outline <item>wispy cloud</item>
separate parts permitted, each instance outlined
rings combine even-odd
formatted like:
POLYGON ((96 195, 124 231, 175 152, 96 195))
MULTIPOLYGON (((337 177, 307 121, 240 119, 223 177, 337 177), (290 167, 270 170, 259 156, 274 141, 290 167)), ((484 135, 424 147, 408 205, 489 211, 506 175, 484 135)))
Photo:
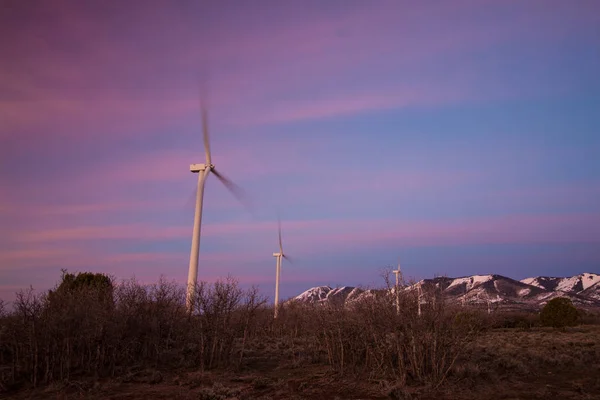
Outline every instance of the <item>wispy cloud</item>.
POLYGON ((250 123, 257 124, 288 123, 326 118, 355 115, 371 111, 377 111, 410 107, 427 107, 452 104, 468 98, 466 93, 457 88, 454 93, 445 93, 437 87, 412 88, 408 87, 386 88, 380 91, 374 91, 363 93, 355 93, 337 94, 328 98, 278 102, 265 110, 256 111, 240 119, 239 123, 243 125, 250 123))
MULTIPOLYGON (((40 128, 54 127, 53 135, 72 137, 111 135, 144 135, 145 130, 169 125, 173 119, 197 114, 197 97, 184 80, 163 84, 154 76, 138 73, 143 68, 158 74, 162 68, 174 74, 183 72, 188 80, 193 79, 190 66, 215 65, 243 60, 239 68, 228 68, 213 75, 211 95, 213 104, 226 109, 236 108, 241 115, 250 103, 262 116, 258 122, 285 122, 352 114, 369 110, 396 108, 408 105, 435 105, 464 97, 464 81, 453 87, 439 88, 439 81, 430 86, 402 87, 377 91, 369 90, 359 82, 374 83, 349 73, 348 59, 361 66, 386 57, 390 69, 410 70, 421 66, 424 60, 470 51, 511 40, 524 34, 546 40, 548 35, 563 36, 570 32, 555 27, 567 25, 557 18, 558 13, 536 9, 537 29, 531 30, 531 20, 504 8, 501 13, 513 23, 503 22, 455 25, 447 15, 462 16, 466 8, 474 15, 487 16, 486 7, 474 4, 451 7, 438 5, 439 14, 428 26, 437 25, 437 30, 424 29, 418 17, 425 11, 424 6, 416 5, 409 7, 388 3, 373 9, 355 5, 336 15, 316 14, 284 26, 275 34, 269 29, 243 24, 239 29, 229 30, 209 22, 199 31, 193 17, 163 7, 138 18, 151 21, 158 28, 148 39, 135 29, 130 40, 138 38, 156 50, 151 52, 126 40, 110 40, 116 33, 106 33, 104 20, 82 6, 47 9, 49 18, 20 34, 10 50, 29 68, 9 68, 5 62, 0 85, 14 94, 3 99, 0 109, 0 120, 5 128, 28 127, 31 133, 40 128), (280 94, 310 85, 316 90, 335 73, 353 86, 355 91, 343 94, 320 90, 325 96, 303 96, 282 106, 280 94), (67 35, 86 44, 81 52, 60 51, 40 40, 38 32, 56 28, 53 24, 59 25, 56 35, 67 35), (219 46, 202 39, 213 35, 220 37, 219 46), (33 63, 46 66, 31 75, 33 63), (303 79, 283 80, 285 76, 297 76, 301 70, 303 79), (37 48, 38 54, 34 57, 23 49, 37 48), (53 83, 50 87, 37 84, 40 80, 53 83), (268 100, 268 94, 277 99, 276 103, 268 100), (190 40, 200 34, 201 41, 190 40), (245 35, 240 38, 240 29, 245 29, 245 35), (167 29, 171 34, 164 39, 167 29)), ((593 20, 594 13, 578 13, 575 17, 593 20)), ((572 15, 574 11, 571 7, 563 7, 564 14, 572 15)), ((251 115, 241 119, 238 114, 237 120, 257 119, 251 115)))
MULTIPOLYGON (((285 221, 286 233, 306 247, 346 246, 354 243, 371 244, 391 240, 401 241, 408 245, 430 245, 492 243, 595 242, 599 232, 600 214, 570 214, 564 215, 510 215, 499 217, 489 217, 432 221, 387 219, 383 220, 319 220, 285 221)), ((130 225, 74 227, 70 228, 45 230, 37 232, 27 231, 16 236, 16 242, 27 243, 41 243, 91 241, 106 239, 145 241, 189 238, 192 227, 154 226, 146 224, 130 225)), ((258 222, 222 223, 206 224, 203 228, 203 233, 208 237, 225 237, 246 236, 256 234, 270 234, 275 231, 275 223, 271 221, 258 222)))
POLYGON ((166 227, 142 225, 122 225, 120 226, 100 226, 78 227, 25 232, 18 236, 17 241, 28 242, 47 242, 70 241, 101 240, 101 239, 144 240, 163 240, 184 237, 190 233, 190 228, 174 227, 166 227))

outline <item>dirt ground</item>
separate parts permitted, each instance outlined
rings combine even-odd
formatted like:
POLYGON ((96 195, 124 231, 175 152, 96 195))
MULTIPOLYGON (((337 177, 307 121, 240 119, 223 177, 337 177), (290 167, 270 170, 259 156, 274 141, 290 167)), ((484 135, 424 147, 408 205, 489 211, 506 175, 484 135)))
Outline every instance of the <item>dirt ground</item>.
POLYGON ((394 381, 371 379, 367 376, 339 376, 323 365, 306 363, 294 365, 278 358, 276 351, 268 350, 253 354, 245 367, 237 371, 214 371, 203 373, 192 371, 131 370, 113 379, 86 379, 35 389, 24 389, 17 392, 0 394, 0 398, 27 399, 165 399, 173 400, 278 399, 458 399, 600 399, 600 326, 584 326, 563 330, 536 328, 528 330, 512 329, 493 330, 484 334, 466 348, 445 382, 437 388, 427 387, 398 387, 394 381))

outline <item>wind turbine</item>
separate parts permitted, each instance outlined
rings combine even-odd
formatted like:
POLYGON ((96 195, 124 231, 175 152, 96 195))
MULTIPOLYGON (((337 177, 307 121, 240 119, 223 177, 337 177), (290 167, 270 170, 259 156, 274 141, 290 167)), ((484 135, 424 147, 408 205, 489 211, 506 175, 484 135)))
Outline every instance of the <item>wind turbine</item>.
POLYGON ((276 259, 276 283, 275 287, 274 310, 274 318, 277 318, 278 314, 279 290, 280 273, 282 261, 283 257, 284 258, 291 262, 290 258, 283 252, 282 240, 281 229, 281 222, 278 217, 278 228, 279 248, 279 252, 273 253, 273 255, 276 259))
POLYGON ((242 190, 236 185, 215 169, 215 165, 212 163, 208 127, 208 114, 203 102, 201 102, 201 108, 202 126, 205 155, 205 163, 199 164, 190 164, 190 171, 193 173, 198 173, 198 177, 192 241, 187 284, 186 301, 186 307, 188 312, 192 312, 193 302, 193 297, 197 281, 199 251, 200 247, 202 210, 204 190, 206 180, 211 173, 217 177, 224 185, 240 202, 244 203, 242 190))
POLYGON ((421 284, 422 286, 422 281, 418 283, 418 302, 417 300, 418 306, 418 316, 420 317, 422 313, 421 310, 421 303, 422 293, 422 289, 421 284))
POLYGON ((397 270, 395 270, 391 271, 395 274, 395 284, 396 304, 396 308, 397 314, 400 314, 400 306, 399 289, 399 285, 401 277, 400 261, 398 261, 398 265, 397 270))

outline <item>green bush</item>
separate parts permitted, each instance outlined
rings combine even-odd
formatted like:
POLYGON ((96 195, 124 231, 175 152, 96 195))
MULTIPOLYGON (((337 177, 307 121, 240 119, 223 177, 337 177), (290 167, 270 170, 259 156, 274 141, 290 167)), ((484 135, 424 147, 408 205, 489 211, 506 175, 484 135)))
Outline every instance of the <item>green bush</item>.
POLYGON ((576 325, 578 318, 578 311, 573 305, 570 299, 561 297, 550 300, 542 310, 540 316, 540 320, 543 326, 549 326, 559 328, 576 325))

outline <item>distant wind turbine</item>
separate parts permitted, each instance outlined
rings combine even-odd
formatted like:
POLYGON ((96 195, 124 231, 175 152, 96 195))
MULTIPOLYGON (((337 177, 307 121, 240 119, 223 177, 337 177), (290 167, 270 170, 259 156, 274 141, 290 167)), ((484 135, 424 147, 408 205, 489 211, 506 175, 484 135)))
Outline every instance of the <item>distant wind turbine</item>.
POLYGON ((398 261, 398 265, 397 270, 395 270, 391 271, 395 274, 395 286, 396 304, 396 308, 397 314, 400 314, 400 303, 399 286, 402 275, 401 276, 400 261, 398 261))
POLYGON ((421 306, 422 290, 421 286, 422 284, 423 283, 419 282, 418 287, 418 302, 417 300, 418 306, 418 315, 420 318, 421 314, 421 306))
POLYGON ((279 252, 273 253, 273 255, 276 259, 276 283, 275 287, 274 310, 274 318, 277 318, 279 309, 278 307, 279 299, 279 291, 280 273, 282 261, 283 257, 284 258, 291 262, 290 258, 284 253, 282 244, 281 223, 280 219, 278 217, 278 230, 279 248, 279 252))
POLYGON ((486 291, 486 296, 487 310, 488 314, 491 314, 491 301, 488 293, 486 291))
POLYGON ((211 171, 224 185, 239 201, 246 205, 243 192, 239 187, 215 169, 215 165, 212 163, 208 127, 208 119, 207 110, 201 101, 202 128, 205 154, 206 158, 204 164, 190 164, 190 171, 193 173, 198 173, 198 178, 193 230, 186 296, 186 307, 189 313, 192 311, 193 304, 192 303, 197 281, 199 250, 200 248, 202 209, 204 189, 206 181, 211 171))

